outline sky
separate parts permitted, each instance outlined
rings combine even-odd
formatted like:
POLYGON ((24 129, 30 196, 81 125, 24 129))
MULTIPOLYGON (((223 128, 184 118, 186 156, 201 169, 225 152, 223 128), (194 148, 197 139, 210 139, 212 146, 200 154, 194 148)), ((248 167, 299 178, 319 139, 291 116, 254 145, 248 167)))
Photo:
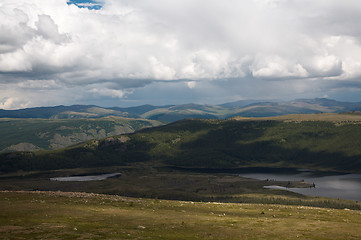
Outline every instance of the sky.
POLYGON ((357 0, 143 0, 101 0, 97 1, 65 0, 0 0, 0 109, 14 109, 30 107, 81 104, 94 104, 100 106, 135 106, 145 104, 161 105, 190 103, 217 104, 247 99, 266 100, 286 100, 323 97, 344 101, 361 101, 361 2, 357 0))

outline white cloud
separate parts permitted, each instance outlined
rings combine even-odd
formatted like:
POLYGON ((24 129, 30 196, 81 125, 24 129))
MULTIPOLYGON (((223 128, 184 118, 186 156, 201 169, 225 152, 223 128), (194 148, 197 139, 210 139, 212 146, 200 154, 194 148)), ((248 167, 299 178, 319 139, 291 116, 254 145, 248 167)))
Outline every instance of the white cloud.
POLYGON ((57 82, 53 80, 45 80, 47 81, 41 80, 27 80, 29 81, 25 81, 17 83, 16 85, 18 88, 27 89, 60 89, 64 86, 61 85, 57 82))
POLYGON ((196 87, 196 82, 194 81, 189 81, 191 82, 187 82, 187 84, 188 88, 192 89, 196 87))
POLYGON ((299 78, 306 77, 310 74, 306 71, 301 64, 297 63, 293 63, 289 60, 283 59, 278 56, 262 56, 255 60, 253 66, 251 66, 252 72, 254 77, 261 78, 270 78, 275 79, 279 78, 294 77, 299 78))
POLYGON ((125 91, 121 90, 112 89, 102 88, 92 88, 94 89, 90 89, 89 92, 99 94, 97 95, 104 96, 109 96, 113 98, 123 98, 125 94, 125 91))
POLYGON ((29 102, 25 102, 22 100, 16 97, 7 97, 0 99, 0 109, 10 109, 25 108, 29 106, 29 102))
MULTIPOLYGON (((294 81, 294 79, 357 81, 361 74, 361 31, 358 24, 361 20, 361 5, 358 0, 321 0, 317 1, 281 0, 220 1, 216 0, 134 0, 130 1, 104 0, 103 8, 99 10, 91 10, 66 4, 67 0, 1 0, 0 8, 0 83, 7 84, 41 80, 45 90, 56 81, 59 91, 64 91, 70 87, 85 86, 84 97, 95 83, 99 87, 91 93, 105 96, 123 98, 134 89, 149 84, 154 80, 163 81, 188 79, 200 81, 207 81, 214 84, 216 80, 229 79, 240 79, 243 84, 249 84, 254 78, 271 80, 294 81), (114 83, 115 89, 104 84, 114 83)), ((6 93, 9 98, 14 97, 10 93, 16 93, 16 88, 6 93)), ((195 90, 193 83, 189 81, 188 88, 195 90)), ((30 99, 31 104, 37 101, 30 99)), ((9 89, 16 85, 8 85, 9 89)))
POLYGON ((334 55, 327 55, 325 56, 316 56, 314 57, 314 61, 312 62, 315 70, 319 72, 322 75, 331 76, 335 75, 339 76, 342 72, 342 62, 339 58, 334 55))
POLYGON ((44 39, 48 39, 55 42, 56 43, 62 43, 66 41, 67 41, 67 36, 64 34, 60 34, 57 26, 52 18, 48 15, 38 15, 38 19, 39 18, 37 22, 35 22, 35 25, 37 29, 38 35, 42 36, 44 39))

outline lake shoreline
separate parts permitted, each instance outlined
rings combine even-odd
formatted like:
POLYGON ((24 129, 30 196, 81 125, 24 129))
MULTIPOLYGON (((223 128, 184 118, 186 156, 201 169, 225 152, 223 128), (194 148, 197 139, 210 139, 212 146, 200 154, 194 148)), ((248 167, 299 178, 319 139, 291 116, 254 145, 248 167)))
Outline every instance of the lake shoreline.
POLYGON ((74 182, 96 181, 100 181, 105 180, 109 178, 116 177, 118 177, 122 175, 121 173, 108 173, 108 174, 90 175, 82 175, 63 177, 58 177, 50 178, 50 180, 55 181, 65 182, 69 182, 76 181, 74 182))
POLYGON ((325 172, 303 171, 299 171, 295 173, 264 172, 251 172, 238 174, 238 176, 260 180, 266 180, 272 179, 274 182, 285 181, 295 182, 300 181, 312 184, 312 187, 301 188, 292 186, 283 186, 276 183, 271 185, 265 185, 264 188, 269 189, 284 190, 309 196, 324 197, 357 201, 361 201, 361 174, 352 174, 348 173, 338 174, 325 172))

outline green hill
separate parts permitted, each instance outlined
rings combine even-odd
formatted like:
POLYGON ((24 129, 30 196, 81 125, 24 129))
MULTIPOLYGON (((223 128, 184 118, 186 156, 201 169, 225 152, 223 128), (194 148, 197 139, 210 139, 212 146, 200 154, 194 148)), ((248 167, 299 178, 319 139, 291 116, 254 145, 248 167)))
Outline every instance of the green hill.
POLYGON ((1 134, 0 141, 0 151, 21 151, 47 149, 56 149, 93 139, 98 139, 110 136, 133 132, 142 128, 161 125, 159 121, 137 119, 133 119, 118 117, 104 117, 106 118, 84 119, 26 119, 0 119, 0 130, 1 134))
POLYGON ((314 115, 295 115, 282 117, 253 119, 242 118, 225 120, 185 120, 159 127, 146 129, 135 133, 116 137, 108 137, 101 140, 94 140, 75 146, 55 151, 23 152, 0 155, 0 170, 4 172, 21 170, 25 171, 83 167, 91 167, 121 165, 139 162, 152 162, 156 164, 187 168, 230 169, 245 167, 289 167, 352 172, 361 172, 361 118, 359 114, 316 114, 314 115))
POLYGON ((321 98, 314 99, 300 99, 291 101, 267 102, 262 101, 258 102, 253 100, 246 100, 218 105, 211 105, 189 104, 177 105, 159 106, 145 105, 133 107, 127 107, 123 108, 117 107, 108 108, 91 105, 81 105, 46 107, 31 108, 14 110, 0 110, 0 118, 36 118, 59 119, 71 119, 94 118, 99 118, 109 116, 149 119, 157 120, 165 122, 172 122, 188 118, 211 119, 223 119, 236 116, 253 117, 282 116, 280 115, 295 114, 330 113, 337 113, 357 111, 361 111, 361 103, 343 102, 321 98))

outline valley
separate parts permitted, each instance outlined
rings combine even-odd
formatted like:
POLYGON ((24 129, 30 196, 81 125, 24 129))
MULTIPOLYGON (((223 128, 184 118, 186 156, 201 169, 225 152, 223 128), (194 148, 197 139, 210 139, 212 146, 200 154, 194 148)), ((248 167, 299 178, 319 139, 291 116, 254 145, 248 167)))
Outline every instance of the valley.
POLYGON ((251 0, 247 1, 167 0, 156 1, 136 0, 0 0, 0 240, 124 240, 264 240, 361 240, 361 43, 360 39, 361 3, 357 0, 339 1, 335 0, 319 1, 251 0))
POLYGON ((6 237, 45 238, 50 235, 60 239, 71 239, 86 235, 90 238, 155 239, 195 239, 239 239, 239 235, 246 239, 258 239, 260 235, 265 239, 295 239, 358 239, 361 235, 353 229, 361 220, 361 202, 355 199, 347 200, 342 197, 329 198, 312 196, 290 191, 294 189, 305 190, 319 187, 307 178, 277 177, 258 178, 249 173, 256 171, 296 175, 298 169, 306 169, 319 176, 340 175, 348 173, 361 174, 361 114, 351 113, 295 114, 270 117, 235 117, 227 119, 186 119, 166 124, 159 121, 114 117, 79 119, 2 119, 8 126, 2 130, 12 129, 14 134, 21 131, 36 132, 45 127, 55 134, 73 134, 77 131, 85 131, 92 139, 57 149, 36 149, 32 151, 8 151, 0 154, 0 207, 6 217, 0 224, 0 234, 6 237), (128 127, 130 131, 115 135, 116 126, 128 127), (92 181, 73 180, 91 176, 92 181), (335 233, 333 229, 341 224, 343 229, 335 233), (171 226, 172 232, 166 231, 171 226))

